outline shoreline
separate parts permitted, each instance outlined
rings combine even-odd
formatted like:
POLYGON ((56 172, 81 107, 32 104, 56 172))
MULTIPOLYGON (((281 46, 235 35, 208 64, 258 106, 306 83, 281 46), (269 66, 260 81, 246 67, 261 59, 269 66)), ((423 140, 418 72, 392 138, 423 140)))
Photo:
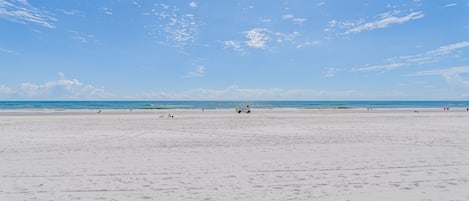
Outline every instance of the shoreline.
POLYGON ((372 108, 378 109, 391 108, 409 108, 413 109, 430 108, 442 108, 446 107, 455 108, 465 108, 469 107, 469 101, 0 101, 0 110, 50 110, 57 111, 68 110, 109 110, 131 110, 152 110, 187 109, 229 109, 237 107, 243 107, 249 104, 253 109, 287 108, 310 109, 349 109, 372 108))
MULTIPOLYGON (((19 114, 68 114, 139 114, 155 114, 171 112, 198 113, 202 114, 205 112, 223 112, 235 114, 235 108, 228 108, 206 109, 202 110, 201 108, 193 109, 181 109, 175 108, 177 109, 0 109, 0 115, 19 114)), ((281 108, 251 108, 253 113, 260 112, 262 113, 267 111, 282 112, 300 111, 313 113, 326 111, 333 112, 361 112, 365 113, 380 112, 441 112, 447 113, 456 112, 467 112, 466 108, 461 107, 450 108, 450 110, 443 110, 443 108, 370 108, 349 108, 345 109, 339 108, 291 108, 283 107, 281 108)))

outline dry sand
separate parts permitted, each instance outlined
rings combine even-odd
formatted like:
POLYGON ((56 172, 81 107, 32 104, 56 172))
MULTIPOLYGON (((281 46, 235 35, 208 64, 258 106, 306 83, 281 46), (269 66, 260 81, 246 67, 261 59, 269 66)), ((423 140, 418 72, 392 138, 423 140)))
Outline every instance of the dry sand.
POLYGON ((140 111, 104 111, 100 115, 90 111, 72 112, 0 112, 0 201, 45 200, 219 200, 351 200, 356 201, 371 200, 408 201, 421 200, 469 200, 469 113, 464 111, 406 110, 331 110, 265 109, 249 114, 237 114, 232 110, 204 110, 140 111), (166 118, 169 112, 174 114, 176 118, 166 118))

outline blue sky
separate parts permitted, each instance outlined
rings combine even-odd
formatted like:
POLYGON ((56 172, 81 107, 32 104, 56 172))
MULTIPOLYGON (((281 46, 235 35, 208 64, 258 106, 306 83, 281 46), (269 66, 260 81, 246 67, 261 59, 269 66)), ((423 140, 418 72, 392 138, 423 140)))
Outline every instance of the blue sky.
POLYGON ((229 1, 102 0, 98 1, 69 0, 0 0, 0 100, 469 100, 469 0, 448 0, 352 1, 304 0, 254 1, 243 0, 229 1))

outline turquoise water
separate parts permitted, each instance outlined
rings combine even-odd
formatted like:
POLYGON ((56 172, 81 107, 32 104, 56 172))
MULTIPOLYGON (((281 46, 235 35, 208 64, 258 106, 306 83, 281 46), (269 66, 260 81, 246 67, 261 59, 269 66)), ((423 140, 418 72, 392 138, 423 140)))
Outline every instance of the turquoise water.
POLYGON ((469 101, 250 101, 249 103, 245 101, 0 101, 0 109, 7 110, 34 109, 198 109, 202 108, 209 109, 216 109, 240 107, 248 104, 253 108, 304 108, 315 109, 326 108, 337 109, 360 108, 372 107, 373 108, 441 108, 445 107, 460 108, 464 108, 469 107, 469 101))

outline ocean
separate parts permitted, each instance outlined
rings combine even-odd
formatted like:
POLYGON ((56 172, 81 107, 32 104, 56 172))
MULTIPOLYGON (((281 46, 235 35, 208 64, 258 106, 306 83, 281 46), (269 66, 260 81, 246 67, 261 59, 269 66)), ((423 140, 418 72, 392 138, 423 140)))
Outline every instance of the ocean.
POLYGON ((222 109, 240 107, 245 106, 249 104, 251 108, 295 108, 318 109, 342 109, 365 108, 441 108, 445 107, 458 108, 464 108, 469 107, 469 101, 248 101, 161 101, 0 101, 0 110, 67 110, 90 109, 151 109, 155 110, 160 109, 222 109))

